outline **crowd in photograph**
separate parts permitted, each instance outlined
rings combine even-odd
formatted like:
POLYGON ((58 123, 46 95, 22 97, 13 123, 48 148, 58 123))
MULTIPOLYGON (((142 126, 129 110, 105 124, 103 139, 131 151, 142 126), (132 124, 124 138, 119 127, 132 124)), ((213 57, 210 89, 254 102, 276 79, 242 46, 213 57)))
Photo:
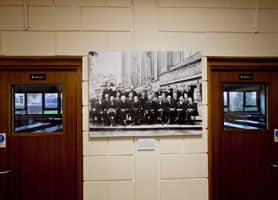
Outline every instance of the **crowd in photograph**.
POLYGON ((190 87, 186 87, 182 90, 175 90, 170 88, 164 91, 163 90, 155 91, 149 90, 141 92, 137 92, 134 90, 125 91, 112 89, 109 85, 102 91, 100 95, 90 100, 90 119, 93 124, 106 126, 131 125, 154 124, 183 124, 192 123, 198 114, 197 104, 194 100, 193 89, 190 87))

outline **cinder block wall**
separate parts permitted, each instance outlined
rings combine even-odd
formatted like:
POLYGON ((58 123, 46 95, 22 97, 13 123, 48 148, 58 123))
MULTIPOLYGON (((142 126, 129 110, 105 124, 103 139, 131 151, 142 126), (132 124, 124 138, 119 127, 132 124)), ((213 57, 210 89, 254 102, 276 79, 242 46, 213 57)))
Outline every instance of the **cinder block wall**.
POLYGON ((207 56, 218 56, 261 57, 278 56, 278 0, 272 0, 109 0, 28 0, 28 27, 24 27, 24 11, 23 0, 0 0, 0 56, 7 56, 83 56, 83 94, 84 176, 84 200, 91 200, 192 200, 208 200, 208 168, 207 145, 207 87, 206 60, 207 56), (125 50, 128 49, 152 49, 156 50, 177 49, 201 50, 204 56, 202 60, 204 72, 203 80, 204 102, 204 128, 203 135, 199 137, 156 137, 155 151, 137 151, 136 142, 137 138, 108 138, 89 140, 88 135, 88 60, 87 54, 89 50, 125 50))

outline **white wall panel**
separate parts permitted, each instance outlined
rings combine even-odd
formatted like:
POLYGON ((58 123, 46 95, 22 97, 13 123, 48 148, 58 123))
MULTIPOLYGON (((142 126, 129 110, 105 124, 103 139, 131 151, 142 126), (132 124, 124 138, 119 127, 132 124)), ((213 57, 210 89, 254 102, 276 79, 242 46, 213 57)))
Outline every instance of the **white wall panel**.
POLYGON ((14 5, 12 6, 17 5, 23 5, 23 0, 1 0, 0 2, 0 6, 5 5, 14 5))
POLYGON ((23 30, 24 26, 24 16, 23 7, 11 7, 3 6, 5 7, 0 7, 0 30, 23 30))
POLYGON ((207 200, 208 198, 208 180, 206 179, 191 179, 187 180, 173 180, 161 181, 161 200, 207 200))
POLYGON ((207 177, 208 175, 208 169, 207 164, 208 160, 207 158, 207 154, 190 154, 186 155, 164 155, 160 156, 161 174, 161 178, 164 179, 171 179, 190 178, 194 178, 207 177))
POLYGON ((88 55, 88 52, 92 50, 103 50, 108 48, 108 37, 106 32, 58 32, 56 36, 56 51, 57 55, 88 55))
POLYGON ((86 30, 107 31, 130 31, 132 26, 131 24, 132 22, 132 13, 130 8, 107 8, 101 7, 97 8, 93 7, 82 7, 81 10, 81 26, 82 30, 86 30))
POLYGON ((55 34, 51 32, 25 32, 21 31, 17 32, 5 31, 1 33, 2 45, 2 54, 7 55, 25 55, 31 56, 46 55, 44 56, 51 55, 55 55, 55 34))
POLYGON ((29 11, 29 19, 30 29, 33 30, 80 30, 80 8, 74 7, 30 7, 28 13, 29 11))
POLYGON ((49 6, 53 5, 53 0, 28 0, 27 3, 28 1, 28 5, 37 6, 49 6))
POLYGON ((214 32, 252 32, 254 24, 255 16, 255 10, 248 9, 216 9, 194 8, 159 8, 159 29, 162 31, 175 31, 198 32, 214 32))
POLYGON ((278 21, 275 19, 278 19, 278 9, 261 9, 259 12, 259 31, 261 32, 265 32, 278 33, 278 21))
POLYGON ((136 173, 136 178, 135 176, 136 184, 136 200, 147 200, 145 199, 159 200, 159 181, 158 183, 159 177, 159 160, 158 155, 156 151, 138 151, 136 155, 136 169, 135 167, 136 173))

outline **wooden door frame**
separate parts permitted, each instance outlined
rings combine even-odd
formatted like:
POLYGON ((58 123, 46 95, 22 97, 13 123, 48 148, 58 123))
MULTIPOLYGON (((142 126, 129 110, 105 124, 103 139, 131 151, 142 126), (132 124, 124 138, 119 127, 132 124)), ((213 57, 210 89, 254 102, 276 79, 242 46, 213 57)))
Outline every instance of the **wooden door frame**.
MULTIPOLYGON (((208 87, 208 162, 209 160, 208 167, 209 171, 208 175, 209 181, 209 200, 220 200, 219 195, 221 191, 214 185, 217 185, 220 179, 220 178, 214 175, 214 171, 217 171, 219 166, 215 166, 215 162, 220 159, 220 153, 215 153, 220 150, 220 145, 217 139, 219 139, 219 134, 214 132, 213 123, 213 114, 214 106, 218 106, 213 103, 213 98, 214 90, 212 87, 213 78, 212 77, 212 71, 223 71, 228 70, 233 71, 244 70, 269 71, 278 70, 278 57, 272 58, 243 58, 241 57, 237 58, 231 57, 233 58, 223 57, 208 57, 207 60, 208 87)), ((271 112, 268 114, 271 115, 271 112)))
POLYGON ((13 57, 7 56, 1 57, 0 55, 0 74, 2 70, 34 70, 32 71, 41 70, 55 70, 59 71, 60 70, 75 71, 77 75, 76 74, 77 86, 77 99, 76 113, 77 117, 76 126, 77 131, 76 135, 77 149, 77 181, 78 179, 77 188, 77 196, 78 200, 83 200, 83 157, 82 153, 83 151, 82 140, 83 142, 82 133, 82 57, 22 57, 13 57))

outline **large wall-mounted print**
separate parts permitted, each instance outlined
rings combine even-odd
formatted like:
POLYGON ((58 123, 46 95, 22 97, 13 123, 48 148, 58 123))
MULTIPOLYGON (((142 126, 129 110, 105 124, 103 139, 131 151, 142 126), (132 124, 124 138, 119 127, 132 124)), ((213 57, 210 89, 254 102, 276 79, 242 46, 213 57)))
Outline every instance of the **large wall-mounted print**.
POLYGON ((130 51, 108 52, 101 52, 91 51, 89 54, 89 93, 90 137, 137 136, 189 135, 197 135, 202 133, 202 76, 201 53, 189 51, 130 51))

